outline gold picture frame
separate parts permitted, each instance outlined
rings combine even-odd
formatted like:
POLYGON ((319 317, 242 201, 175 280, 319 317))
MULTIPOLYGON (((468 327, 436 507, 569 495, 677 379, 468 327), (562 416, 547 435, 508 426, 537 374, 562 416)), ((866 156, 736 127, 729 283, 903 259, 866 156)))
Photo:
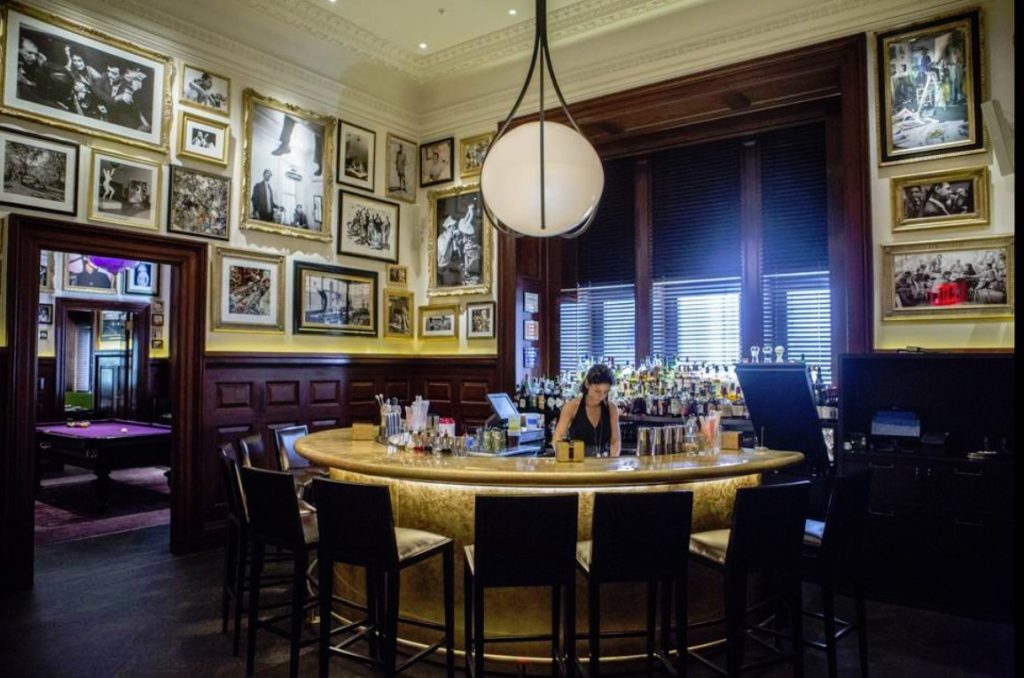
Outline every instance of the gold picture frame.
POLYGON ((230 139, 230 126, 228 122, 201 117, 189 111, 180 110, 178 122, 177 157, 191 159, 226 167, 229 161, 230 139))
POLYGON ((439 340, 459 339, 459 322, 460 308, 459 304, 435 304, 419 306, 419 335, 420 339, 439 340))
POLYGON ((430 218, 427 237, 428 253, 428 296, 451 296, 473 294, 490 294, 492 283, 492 255, 494 247, 494 229, 482 210, 482 197, 479 184, 473 183, 429 192, 430 218))
POLYGON ((64 252, 60 254, 63 259, 62 280, 62 290, 72 292, 84 292, 92 294, 102 294, 115 295, 119 293, 118 286, 119 275, 113 275, 91 263, 88 256, 75 253, 64 252))
POLYGON ((332 241, 331 209, 334 189, 333 164, 336 120, 259 94, 250 88, 243 91, 243 127, 241 192, 245 207, 241 221, 242 228, 325 242, 332 241), (298 187, 308 180, 310 188, 301 195, 293 194, 294 204, 286 204, 281 177, 286 177, 298 187), (319 213, 314 209, 318 199, 322 207, 319 213), (303 152, 310 144, 312 148, 308 155, 303 152), (299 139, 293 138, 299 130, 299 139), (318 155, 317 144, 322 146, 318 155))
POLYGON ((182 69, 181 86, 179 92, 179 102, 183 105, 230 117, 231 100, 230 93, 230 79, 206 69, 184 63, 182 69))
POLYGON ((161 186, 163 173, 161 164, 141 157, 133 156, 102 148, 93 148, 90 165, 86 215, 89 220, 151 230, 159 230, 162 199, 161 186))
POLYGON ((416 319, 415 296, 411 291, 399 290, 384 288, 384 315, 383 322, 385 338, 415 338, 416 319))
POLYGON ((168 153, 172 111, 174 66, 171 57, 140 47, 134 43, 17 3, 10 3, 2 9, 3 68, 0 72, 0 112, 79 133, 168 153), (57 81, 46 76, 45 64, 64 64, 70 59, 84 73, 83 77, 57 81), (100 73, 98 64, 104 64, 113 78, 113 68, 118 68, 117 78, 132 85, 113 96, 107 73, 100 73))
POLYGON ((283 333, 285 329, 284 311, 285 271, 284 256, 220 247, 215 247, 212 258, 211 299, 212 327, 213 331, 283 333), (256 286, 267 288, 261 294, 256 286))
POLYGON ((883 321, 992 319, 1014 317, 1015 292, 1014 235, 983 237, 882 245, 881 316, 883 321))
POLYGON ((408 286, 408 269, 406 265, 390 264, 386 264, 386 281, 388 285, 396 285, 404 287, 408 286))
POLYGON ((897 232, 946 227, 987 225, 989 221, 989 207, 988 188, 990 180, 988 167, 979 167, 940 171, 894 177, 890 181, 892 217, 892 231, 897 232))
POLYGON ((459 175, 461 179, 473 178, 480 175, 484 156, 494 137, 494 131, 465 138, 459 139, 459 175))

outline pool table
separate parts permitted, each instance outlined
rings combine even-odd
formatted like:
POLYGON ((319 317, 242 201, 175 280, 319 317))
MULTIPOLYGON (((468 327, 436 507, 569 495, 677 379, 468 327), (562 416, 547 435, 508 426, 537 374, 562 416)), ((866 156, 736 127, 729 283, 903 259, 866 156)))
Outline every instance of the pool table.
POLYGON ((95 488, 100 510, 105 511, 109 505, 110 471, 119 469, 142 467, 154 465, 169 465, 171 430, 170 426, 114 419, 91 421, 88 427, 70 426, 65 422, 36 425, 37 464, 36 469, 37 488, 39 480, 39 460, 48 459, 89 469, 96 474, 95 488))

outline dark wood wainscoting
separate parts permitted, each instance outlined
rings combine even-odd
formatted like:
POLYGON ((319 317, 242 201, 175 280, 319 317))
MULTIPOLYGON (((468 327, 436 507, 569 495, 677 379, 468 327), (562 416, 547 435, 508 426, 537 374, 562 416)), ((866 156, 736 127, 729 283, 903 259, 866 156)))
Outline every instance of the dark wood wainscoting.
POLYGON ((197 499, 204 517, 203 534, 211 545, 219 542, 225 511, 215 451, 219 444, 258 431, 270 451, 275 449, 274 428, 305 423, 311 431, 350 426, 354 421, 379 422, 379 411, 373 394, 383 393, 406 404, 420 394, 431 401, 430 413, 455 418, 460 433, 467 427, 480 426, 491 412, 485 394, 497 390, 496 357, 419 356, 340 356, 233 353, 206 353, 204 368, 204 410, 202 426, 203 451, 197 499))

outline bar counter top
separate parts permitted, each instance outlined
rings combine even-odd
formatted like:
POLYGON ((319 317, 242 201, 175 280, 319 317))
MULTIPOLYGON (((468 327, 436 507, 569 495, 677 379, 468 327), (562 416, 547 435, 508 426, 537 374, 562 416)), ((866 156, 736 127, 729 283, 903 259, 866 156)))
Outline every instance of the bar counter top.
POLYGON ((679 483, 758 474, 802 462, 803 454, 791 451, 733 452, 712 456, 667 455, 638 457, 634 456, 587 458, 580 462, 557 462, 553 457, 503 457, 438 455, 411 451, 370 441, 352 441, 350 428, 321 431, 299 439, 296 443, 296 451, 316 465, 362 475, 455 484, 517 486, 587 487, 679 483))

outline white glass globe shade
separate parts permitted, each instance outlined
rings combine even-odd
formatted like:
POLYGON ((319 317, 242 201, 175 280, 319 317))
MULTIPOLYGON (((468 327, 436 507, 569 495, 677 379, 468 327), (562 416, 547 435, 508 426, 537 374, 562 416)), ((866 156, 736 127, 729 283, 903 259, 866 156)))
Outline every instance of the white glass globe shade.
POLYGON ((540 148, 540 122, 530 122, 517 127, 498 139, 487 155, 481 173, 481 191, 487 207, 504 226, 521 234, 536 237, 557 236, 574 229, 587 221, 596 209, 603 190, 604 176, 602 164, 595 150, 584 137, 570 127, 559 123, 544 122, 544 176, 545 228, 541 229, 540 148))

